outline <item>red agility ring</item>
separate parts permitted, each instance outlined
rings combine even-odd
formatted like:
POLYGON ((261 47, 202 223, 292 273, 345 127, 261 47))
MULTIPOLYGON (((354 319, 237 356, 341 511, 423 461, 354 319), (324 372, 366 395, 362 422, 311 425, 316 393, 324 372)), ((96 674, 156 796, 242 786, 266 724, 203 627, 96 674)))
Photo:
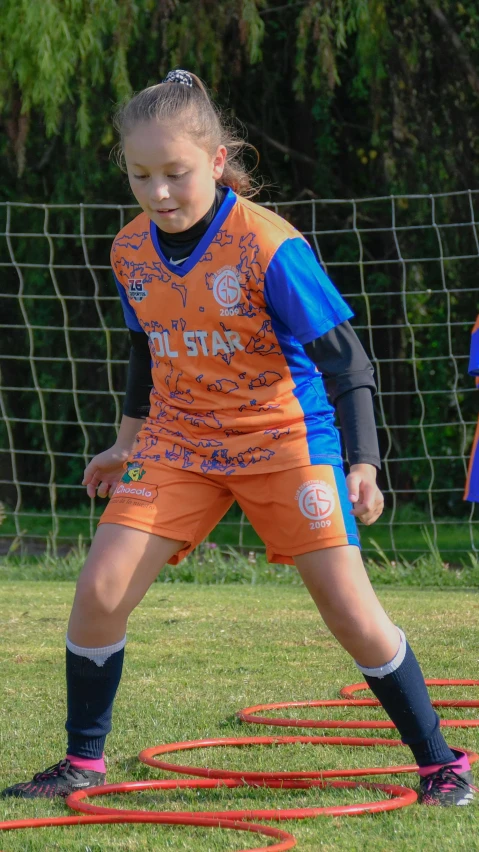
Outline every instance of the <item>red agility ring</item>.
MULTIPOLYGON (((401 740, 360 737, 328 737, 291 736, 283 737, 215 738, 167 744, 146 749, 139 754, 140 762, 171 772, 204 777, 200 780, 192 779, 128 782, 76 791, 67 798, 66 804, 83 815, 77 816, 25 819, 0 822, 0 830, 76 825, 138 823, 211 827, 250 832, 273 838, 277 842, 270 846, 255 847, 241 852, 285 852, 296 847, 296 838, 280 829, 249 822, 255 819, 283 820, 309 818, 320 816, 348 816, 393 810, 413 804, 418 798, 414 790, 398 785, 343 781, 327 781, 323 779, 414 772, 419 768, 414 764, 363 769, 328 770, 315 772, 251 772, 215 769, 173 764, 158 759, 157 755, 200 748, 226 746, 276 745, 296 743, 319 745, 333 745, 402 747, 401 740), (384 800, 350 805, 307 808, 212 812, 171 812, 119 810, 90 804, 85 799, 95 796, 144 790, 190 788, 216 788, 221 786, 231 788, 246 786, 260 786, 275 789, 303 789, 332 787, 346 789, 359 787, 370 790, 380 790, 392 797, 384 800)), ((355 693, 369 687, 365 682, 346 686, 341 691, 342 700, 305 702, 286 702, 246 708, 237 715, 244 721, 263 724, 317 727, 332 727, 393 728, 392 723, 349 722, 343 723, 322 721, 260 718, 252 714, 261 710, 296 706, 380 706, 376 700, 351 698, 355 693)), ((442 686, 478 686, 478 680, 426 680, 427 685, 442 686)), ((434 701, 435 706, 478 707, 479 701, 434 701)), ((463 721, 443 720, 442 724, 469 727, 478 725, 479 721, 463 721)), ((472 764, 479 758, 476 753, 463 749, 472 764)))
MULTIPOLYGON (((245 831, 270 837, 281 841, 269 846, 254 847, 240 852, 284 852, 294 848, 297 844, 295 837, 281 829, 239 821, 224 819, 211 819, 204 817, 200 814, 194 815, 178 813, 166 815, 160 812, 136 812, 135 816, 118 811, 114 814, 91 815, 50 818, 15 820, 0 823, 0 830, 7 830, 58 826, 96 824, 116 824, 135 823, 173 825, 183 825, 229 829, 239 831, 245 831)), ((89 789, 90 795, 94 790, 99 794, 105 792, 102 787, 89 789)), ((143 782, 130 782, 140 784, 143 782)), ((123 785, 112 785, 120 787, 123 785)))
MULTIPOLYGON (((249 820, 284 820, 313 818, 319 816, 349 816, 393 810, 412 804, 417 800, 416 792, 404 786, 389 784, 373 784, 344 781, 327 782, 320 780, 295 780, 269 779, 259 782, 247 782, 242 779, 224 779, 166 780, 134 782, 103 786, 77 791, 68 797, 67 804, 74 809, 83 813, 113 815, 119 813, 118 809, 93 805, 83 801, 93 796, 142 790, 166 790, 182 788, 198 789, 223 787, 232 788, 250 786, 283 789, 339 788, 346 789, 362 788, 370 790, 380 790, 390 795, 390 799, 350 805, 308 808, 244 810, 217 812, 201 812, 201 816, 210 819, 249 820)), ((164 817, 196 817, 195 813, 162 812, 164 817)), ((134 817, 143 815, 145 811, 129 811, 121 809, 120 813, 134 817)))
MULTIPOLYGON (((379 700, 366 698, 356 699, 352 696, 357 692, 370 689, 366 682, 344 686, 340 692, 342 699, 310 701, 271 703, 252 706, 237 712, 237 717, 243 722, 273 726, 330 729, 395 729, 394 723, 386 720, 376 721, 363 720, 359 721, 316 720, 306 719, 295 719, 284 717, 256 716, 259 712, 286 708, 299 707, 381 707, 379 700)), ((429 686, 479 686, 479 680, 455 680, 427 679, 425 683, 429 686)), ((479 707, 479 700, 433 700, 433 707, 479 707)), ((471 720, 457 720, 441 719, 441 727, 449 727, 466 728, 479 726, 479 719, 471 720)))
MULTIPOLYGON (((430 679, 425 679, 426 686, 479 686, 479 680, 465 679, 430 679)), ((433 706, 440 707, 479 707, 479 700, 463 700, 436 700, 432 702, 433 706)), ((369 690, 369 685, 365 682, 352 684, 342 687, 339 694, 343 698, 357 701, 351 697, 359 691, 369 690)), ((380 703, 376 702, 376 707, 380 703)))
MULTIPOLYGON (((374 746, 405 747, 400 740, 377 738, 347 737, 271 736, 269 737, 226 738, 215 738, 167 744, 146 749, 139 754, 139 760, 153 767, 166 771, 208 778, 241 779, 249 781, 319 779, 405 773, 417 771, 417 764, 399 765, 361 769, 327 770, 312 772, 265 772, 226 770, 177 764, 160 760, 155 756, 186 750, 202 748, 228 746, 236 747, 262 745, 308 744, 334 746, 338 745, 376 747, 374 746)), ((479 759, 479 754, 463 749, 472 763, 479 759)))

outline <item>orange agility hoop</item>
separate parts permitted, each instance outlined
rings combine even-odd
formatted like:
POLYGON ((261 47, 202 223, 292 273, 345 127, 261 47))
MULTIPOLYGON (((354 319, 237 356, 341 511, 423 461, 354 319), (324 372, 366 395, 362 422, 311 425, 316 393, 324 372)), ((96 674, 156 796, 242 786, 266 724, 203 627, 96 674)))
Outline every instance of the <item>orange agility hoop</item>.
POLYGON ((241 779, 248 781, 318 779, 334 778, 403 772, 412 772, 418 769, 416 764, 383 768, 335 770, 280 772, 251 771, 213 768, 170 763, 157 756, 202 748, 257 746, 269 745, 273 746, 293 744, 365 746, 403 746, 400 740, 377 738, 347 737, 280 736, 236 737, 212 738, 165 744, 143 750, 138 756, 140 761, 150 766, 166 771, 208 778, 241 779))
MULTIPOLYGON (((261 772, 226 770, 175 764, 164 761, 159 756, 181 751, 208 747, 278 745, 298 743, 333 746, 405 747, 399 739, 337 736, 296 736, 274 737, 258 737, 205 739, 167 744, 145 749, 138 757, 141 762, 163 770, 200 777, 189 779, 128 782, 75 791, 67 799, 65 804, 82 815, 14 820, 0 822, 0 830, 77 825, 140 823, 209 827, 248 832, 275 839, 273 845, 251 848, 240 852, 285 852, 296 847, 296 838, 281 829, 250 822, 257 819, 280 820, 312 818, 319 816, 347 816, 388 811, 408 806, 417 800, 416 792, 400 785, 345 781, 330 781, 324 779, 406 773, 417 771, 417 764, 355 769, 329 770, 310 772, 261 772), (358 804, 308 808, 260 809, 217 812, 184 812, 120 810, 91 804, 86 800, 95 796, 146 790, 162 790, 183 788, 208 789, 221 787, 238 788, 244 786, 259 786, 274 789, 322 789, 326 788, 380 790, 390 798, 358 804)), ((255 716, 257 712, 288 707, 350 707, 381 706, 375 699, 356 699, 351 696, 369 687, 365 682, 344 686, 340 693, 342 699, 305 702, 286 702, 249 707, 238 713, 239 718, 250 723, 302 727, 345 728, 394 728, 392 722, 347 722, 282 719, 255 716)), ((479 686, 479 680, 430 680, 425 681, 430 686, 479 686)), ((479 707, 479 701, 462 700, 452 701, 433 701, 434 706, 479 707)), ((479 720, 442 720, 442 726, 470 727, 479 725, 479 720)), ((471 764, 479 759, 479 754, 463 749, 471 764)))
MULTIPOLYGON (((93 805, 85 801, 94 796, 143 790, 199 789, 225 787, 230 788, 250 786, 283 789, 339 788, 346 789, 363 788, 369 790, 380 790, 389 795, 389 799, 357 804, 321 807, 260 809, 217 812, 201 812, 201 818, 224 820, 284 820, 313 818, 319 816, 349 816, 393 810, 412 804, 418 799, 415 790, 399 785, 362 783, 350 781, 298 780, 269 779, 259 782, 247 782, 242 779, 226 779, 189 779, 130 782, 104 786, 76 791, 68 797, 67 804, 75 810, 88 814, 103 815, 113 815, 119 813, 118 809, 93 805)), ((190 812, 162 812, 163 817, 168 818, 174 816, 187 819, 198 815, 190 812)), ((133 817, 142 816, 145 811, 130 811, 121 809, 120 813, 133 817)))
POLYGON ((348 700, 335 699, 331 700, 302 701, 273 703, 252 706, 239 711, 236 715, 242 722, 283 727, 291 727, 333 729, 394 729, 395 725, 391 721, 383 720, 378 721, 362 720, 352 720, 348 721, 330 720, 296 719, 285 717, 257 716, 259 712, 286 708, 305 707, 377 707, 381 704, 375 699, 352 699, 348 700))
MULTIPOLYGON (((243 722, 266 725, 285 727, 333 729, 395 729, 393 722, 389 720, 351 720, 347 721, 331 720, 295 719, 287 717, 256 716, 259 712, 285 708, 302 707, 381 707, 380 702, 374 699, 350 699, 348 700, 333 700, 273 703, 253 706, 239 711, 236 715, 243 722)), ((468 720, 460 719, 440 719, 440 727, 466 728, 479 726, 479 719, 468 720)), ((479 707, 479 701, 432 701, 433 706, 479 707)), ((357 684, 363 688, 362 684, 357 684)))
MULTIPOLYGON (((393 722, 386 720, 352 720, 346 721, 330 720, 295 719, 288 717, 257 716, 260 712, 286 708, 305 707, 381 707, 380 702, 376 699, 363 698, 359 699, 352 698, 354 694, 360 691, 369 690, 369 685, 365 682, 344 686, 340 692, 342 699, 273 703, 257 705, 246 708, 237 713, 237 717, 243 722, 284 727, 318 728, 327 729, 395 729, 393 722)), ((429 686, 479 686, 479 680, 451 680, 427 679, 425 683, 429 686)), ((437 700, 431 701, 434 707, 479 707, 479 700, 437 700)), ((469 720, 460 720, 440 719, 441 727, 454 727, 463 728, 479 726, 479 719, 469 720)))
MULTIPOLYGON (((479 686, 479 680, 465 679, 425 679, 426 686, 479 686)), ((436 700, 432 701, 433 706, 438 707, 479 707, 479 700, 465 700, 461 699, 457 700, 436 700)), ((352 699, 352 696, 359 691, 369 690, 369 685, 365 682, 361 682, 342 687, 339 694, 342 698, 351 699, 355 701, 359 699, 352 699)), ((379 702, 375 701, 375 706, 379 706, 379 702)))
MULTIPOLYGON (((126 812, 118 811, 114 814, 89 815, 77 816, 15 820, 0 822, 0 830, 6 830, 74 825, 122 824, 135 823, 173 825, 184 825, 227 829, 239 831, 244 831, 274 838, 281 841, 272 845, 250 848, 239 852, 286 852, 296 846, 297 842, 294 836, 280 829, 251 823, 226 819, 211 819, 198 814, 173 813, 165 814, 158 812, 137 812, 133 815, 126 812)), ((96 795, 105 793, 104 787, 89 788, 90 796, 94 791, 96 795)), ((111 785, 119 788, 123 785, 111 785)), ((67 798, 67 805, 72 797, 67 798)))
MULTIPOLYGON (((206 739, 167 744, 145 749, 139 755, 140 761, 158 769, 166 771, 208 778, 241 779, 248 781, 316 779, 323 780, 329 778, 354 777, 372 775, 408 773, 418 770, 417 764, 338 770, 324 770, 312 772, 297 771, 289 772, 264 772, 211 768, 177 764, 158 759, 157 755, 163 755, 181 751, 202 748, 255 746, 270 745, 304 744, 334 746, 370 746, 405 747, 400 740, 377 738, 355 737, 268 736, 264 737, 230 738, 226 737, 206 739)), ((468 756, 470 763, 475 762, 479 757, 476 753, 462 749, 468 756)))

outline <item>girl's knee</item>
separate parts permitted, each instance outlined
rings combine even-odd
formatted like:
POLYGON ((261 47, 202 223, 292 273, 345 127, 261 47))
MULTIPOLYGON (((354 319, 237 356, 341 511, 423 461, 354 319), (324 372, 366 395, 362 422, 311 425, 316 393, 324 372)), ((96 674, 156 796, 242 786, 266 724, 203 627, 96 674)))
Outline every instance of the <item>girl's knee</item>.
POLYGON ((105 577, 91 572, 80 576, 77 584, 74 604, 74 608, 81 611, 85 618, 127 617, 130 613, 126 598, 118 595, 118 589, 105 577))

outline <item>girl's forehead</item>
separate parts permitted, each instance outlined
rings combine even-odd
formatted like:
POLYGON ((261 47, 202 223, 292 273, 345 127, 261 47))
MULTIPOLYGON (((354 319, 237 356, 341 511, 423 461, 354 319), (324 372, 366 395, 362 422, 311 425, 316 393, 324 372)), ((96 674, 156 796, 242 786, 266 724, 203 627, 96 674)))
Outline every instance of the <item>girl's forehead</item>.
POLYGON ((205 150, 197 144, 194 140, 179 124, 174 124, 152 120, 147 122, 141 122, 134 126, 124 139, 124 149, 127 160, 141 162, 141 158, 153 159, 157 162, 164 161, 165 163, 174 162, 185 159, 197 159, 205 155, 205 150))

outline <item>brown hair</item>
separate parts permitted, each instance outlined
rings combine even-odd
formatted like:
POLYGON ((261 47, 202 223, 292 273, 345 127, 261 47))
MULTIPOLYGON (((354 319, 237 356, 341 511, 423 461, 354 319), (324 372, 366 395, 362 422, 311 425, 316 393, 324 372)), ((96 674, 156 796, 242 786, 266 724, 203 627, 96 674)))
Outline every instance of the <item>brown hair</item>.
POLYGON ((227 120, 213 102, 205 86, 197 76, 189 72, 170 72, 169 76, 177 79, 167 80, 138 92, 132 99, 120 106, 114 116, 113 124, 121 139, 115 149, 117 164, 125 171, 123 144, 125 138, 138 123, 154 120, 173 120, 181 117, 186 110, 190 114, 187 126, 188 132, 200 146, 213 154, 221 144, 228 150, 223 174, 217 183, 229 187, 239 195, 251 197, 257 194, 261 188, 251 175, 256 165, 249 170, 243 161, 243 152, 247 149, 254 151, 258 162, 259 156, 257 150, 242 138, 237 130, 227 120), (180 82, 180 75, 184 75, 187 82, 180 82))

